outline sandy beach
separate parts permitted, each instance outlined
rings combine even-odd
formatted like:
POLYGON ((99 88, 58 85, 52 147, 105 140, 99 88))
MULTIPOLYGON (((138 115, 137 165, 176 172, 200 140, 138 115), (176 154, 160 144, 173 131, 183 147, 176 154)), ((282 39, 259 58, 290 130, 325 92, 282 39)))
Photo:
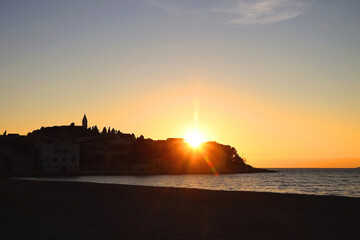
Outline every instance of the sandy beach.
POLYGON ((48 182, 21 180, 13 180, 2 178, 0 182, 0 239, 162 239, 360 239, 360 198, 287 194, 244 192, 233 192, 170 188, 131 186, 73 182, 48 182))

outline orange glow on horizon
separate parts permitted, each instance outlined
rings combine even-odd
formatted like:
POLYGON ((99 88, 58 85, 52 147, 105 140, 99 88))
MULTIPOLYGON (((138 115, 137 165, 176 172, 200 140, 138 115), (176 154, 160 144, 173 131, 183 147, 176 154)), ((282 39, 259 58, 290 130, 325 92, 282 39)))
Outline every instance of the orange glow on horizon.
MULTIPOLYGON (((67 125, 73 122, 81 125, 82 113, 86 111, 90 126, 97 125, 101 130, 103 126, 110 126, 120 130, 125 133, 134 133, 137 137, 141 135, 156 140, 171 137, 182 137, 190 144, 188 130, 197 130, 203 137, 202 141, 215 141, 219 143, 235 147, 240 155, 248 160, 248 164, 260 168, 303 167, 360 167, 359 155, 360 129, 357 124, 359 117, 350 115, 336 115, 331 111, 324 108, 306 108, 300 104, 296 105, 296 109, 286 101, 257 94, 250 89, 239 94, 237 90, 209 83, 197 86, 193 78, 187 82, 172 86, 165 85, 160 88, 140 94, 128 95, 125 102, 124 95, 108 96, 101 101, 91 103, 91 108, 85 105, 64 107, 64 111, 60 113, 51 108, 46 107, 49 111, 42 110, 43 106, 31 111, 26 109, 22 112, 9 118, 0 119, 0 135, 4 132, 25 134, 42 126, 67 125), (117 102, 118 111, 114 111, 113 106, 105 103, 110 102, 117 102)), ((199 147, 191 149, 199 151, 199 147)), ((212 80, 211 76, 206 78, 212 80)))

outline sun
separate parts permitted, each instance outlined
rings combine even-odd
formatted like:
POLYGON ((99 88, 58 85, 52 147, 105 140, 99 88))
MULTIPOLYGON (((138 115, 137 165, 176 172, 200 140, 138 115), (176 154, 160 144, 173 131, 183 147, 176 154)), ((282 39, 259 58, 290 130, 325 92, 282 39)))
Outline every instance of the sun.
POLYGON ((206 140, 205 139, 201 133, 197 131, 190 131, 185 138, 185 142, 186 142, 191 146, 194 148, 197 148, 202 143, 206 140))

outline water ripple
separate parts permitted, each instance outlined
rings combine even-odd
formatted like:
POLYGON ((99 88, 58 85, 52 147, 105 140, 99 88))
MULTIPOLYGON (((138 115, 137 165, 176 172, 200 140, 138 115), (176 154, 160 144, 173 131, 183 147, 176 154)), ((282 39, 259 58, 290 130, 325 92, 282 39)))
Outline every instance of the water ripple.
POLYGON ((360 169, 275 169, 281 172, 275 173, 241 174, 230 174, 217 176, 209 175, 168 175, 146 176, 88 176, 57 178, 29 178, 27 179, 64 181, 73 181, 120 184, 152 186, 179 187, 216 190, 239 191, 248 191, 269 192, 288 193, 343 196, 354 197, 360 197, 360 169))

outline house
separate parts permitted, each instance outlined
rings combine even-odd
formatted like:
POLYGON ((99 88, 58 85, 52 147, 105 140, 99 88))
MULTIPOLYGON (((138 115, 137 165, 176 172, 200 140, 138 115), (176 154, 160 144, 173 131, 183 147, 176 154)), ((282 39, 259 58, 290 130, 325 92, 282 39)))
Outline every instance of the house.
POLYGON ((46 173, 63 173, 70 172, 74 173, 79 171, 79 145, 69 140, 65 139, 42 139, 37 143, 39 166, 40 164, 40 169, 46 173))
POLYGON ((0 136, 0 174, 28 174, 33 172, 34 168, 34 152, 31 143, 23 136, 16 134, 10 134, 8 135, 0 136))

